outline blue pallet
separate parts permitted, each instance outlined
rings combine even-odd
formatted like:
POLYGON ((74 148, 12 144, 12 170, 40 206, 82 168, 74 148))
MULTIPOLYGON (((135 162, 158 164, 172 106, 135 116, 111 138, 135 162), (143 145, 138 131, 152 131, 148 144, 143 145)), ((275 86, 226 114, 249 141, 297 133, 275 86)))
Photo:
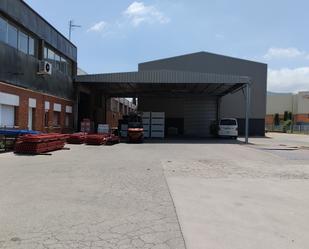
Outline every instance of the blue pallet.
POLYGON ((40 134, 40 132, 31 130, 23 130, 7 129, 0 129, 0 135, 16 137, 18 136, 32 134, 40 134))

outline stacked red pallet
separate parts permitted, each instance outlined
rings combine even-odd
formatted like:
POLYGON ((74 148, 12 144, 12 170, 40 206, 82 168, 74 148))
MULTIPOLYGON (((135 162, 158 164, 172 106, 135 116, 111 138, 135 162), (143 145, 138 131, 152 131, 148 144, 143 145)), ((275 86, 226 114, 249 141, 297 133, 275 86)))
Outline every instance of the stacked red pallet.
POLYGON ((105 144, 109 135, 107 134, 91 134, 86 136, 85 143, 88 145, 101 145, 105 144))
POLYGON ((116 144, 120 142, 120 138, 119 137, 114 135, 115 134, 91 134, 86 136, 85 143, 88 145, 111 145, 116 144))
POLYGON ((15 153, 32 154, 37 154, 44 153, 61 149, 64 147, 66 139, 67 139, 67 135, 60 134, 56 133, 55 133, 50 134, 28 135, 26 135, 19 137, 16 143, 15 148, 15 153))
POLYGON ((117 136, 113 134, 109 135, 107 139, 105 144, 107 145, 111 145, 115 144, 120 143, 120 139, 119 136, 117 136))
POLYGON ((71 144, 81 144, 85 143, 86 135, 86 133, 81 132, 79 133, 70 134, 68 139, 67 140, 68 143, 71 144))

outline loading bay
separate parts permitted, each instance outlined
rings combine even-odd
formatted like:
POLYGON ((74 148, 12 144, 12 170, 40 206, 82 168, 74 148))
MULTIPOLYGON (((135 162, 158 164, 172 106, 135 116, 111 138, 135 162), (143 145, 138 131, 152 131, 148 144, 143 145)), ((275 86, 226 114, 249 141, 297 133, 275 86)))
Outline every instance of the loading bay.
POLYGON ((0 248, 44 249, 69 248, 105 248, 198 249, 288 248, 307 249, 309 245, 308 233, 309 229, 309 143, 308 136, 280 134, 272 133, 266 138, 252 138, 247 146, 242 141, 220 140, 210 140, 149 142, 144 144, 121 144, 109 147, 95 147, 80 145, 70 145, 70 150, 56 151, 50 156, 18 156, 11 153, 0 154, 0 248))

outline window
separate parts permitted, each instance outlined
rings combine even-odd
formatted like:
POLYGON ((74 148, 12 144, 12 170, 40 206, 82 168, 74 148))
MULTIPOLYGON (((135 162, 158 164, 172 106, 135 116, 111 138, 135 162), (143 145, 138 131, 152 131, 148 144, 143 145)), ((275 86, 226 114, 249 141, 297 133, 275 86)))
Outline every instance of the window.
POLYGON ((65 74, 67 74, 67 65, 66 67, 67 63, 66 58, 65 60, 62 56, 61 58, 61 66, 60 70, 65 74))
POLYGON ((52 63, 55 59, 55 55, 54 51, 53 51, 50 49, 48 49, 48 58, 52 63))
POLYGON ((60 71, 64 74, 69 75, 73 74, 72 73, 71 61, 66 59, 65 58, 60 56, 60 55, 50 48, 44 47, 44 59, 48 60, 49 62, 53 64, 54 68, 60 71))
POLYGON ((17 43, 18 39, 17 34, 17 29, 13 26, 9 24, 8 25, 8 44, 13 47, 16 48, 17 48, 17 43))
POLYGON ((19 31, 18 40, 18 47, 19 51, 20 51, 27 54, 28 52, 28 35, 24 34, 23 32, 19 31))
POLYGON ((0 17, 0 41, 5 42, 7 42, 7 22, 3 19, 0 17))
POLYGON ((236 120, 230 119, 223 119, 220 121, 220 125, 234 126, 237 125, 236 120))
POLYGON ((71 61, 67 61, 67 66, 66 64, 67 68, 67 75, 70 75, 71 77, 72 73, 72 65, 71 61))
POLYGON ((31 37, 26 33, 19 30, 13 25, 9 24, 7 21, 0 17, 0 41, 4 42, 13 47, 26 54, 30 55, 35 56, 35 39, 31 37))
POLYGON ((59 127, 60 125, 60 112, 58 112, 54 111, 53 116, 53 126, 55 127, 59 127))
POLYGON ((46 47, 44 47, 44 59, 48 59, 48 48, 46 47))
POLYGON ((31 37, 29 35, 29 47, 28 51, 29 55, 35 56, 35 40, 31 37))
POLYGON ((66 112, 65 119, 65 126, 66 128, 70 128, 71 126, 71 114, 67 113, 66 112))
POLYGON ((45 110, 44 119, 44 125, 45 127, 49 127, 49 111, 47 110, 45 110))
POLYGON ((55 68, 58 70, 60 70, 60 56, 57 54, 55 54, 55 68))

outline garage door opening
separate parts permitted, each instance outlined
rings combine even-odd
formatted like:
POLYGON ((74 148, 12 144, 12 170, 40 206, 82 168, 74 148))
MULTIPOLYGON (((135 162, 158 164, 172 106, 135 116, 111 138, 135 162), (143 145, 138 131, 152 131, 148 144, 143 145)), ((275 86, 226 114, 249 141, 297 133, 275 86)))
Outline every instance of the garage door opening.
POLYGON ((77 76, 76 82, 81 86, 87 87, 101 91, 109 98, 114 97, 138 97, 138 110, 144 112, 160 112, 164 113, 164 134, 166 137, 172 135, 176 136, 181 135, 189 137, 209 137, 211 132, 211 124, 220 118, 220 99, 224 96, 245 89, 244 94, 246 101, 246 120, 245 132, 246 134, 246 142, 248 142, 250 99, 250 87, 251 79, 248 77, 188 72, 163 70, 161 71, 144 71, 140 72, 88 75, 77 76))

